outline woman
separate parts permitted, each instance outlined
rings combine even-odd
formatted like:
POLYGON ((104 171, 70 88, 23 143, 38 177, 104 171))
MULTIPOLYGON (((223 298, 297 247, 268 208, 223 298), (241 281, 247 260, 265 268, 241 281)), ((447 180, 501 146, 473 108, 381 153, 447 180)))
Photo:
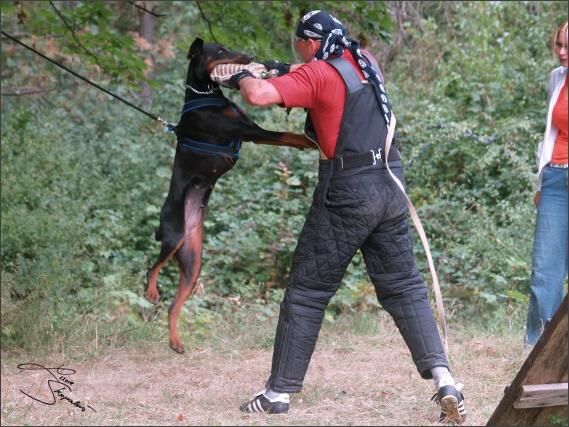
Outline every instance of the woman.
POLYGON ((567 190, 568 178, 568 90, 567 79, 568 53, 567 46, 568 38, 567 21, 558 29, 553 38, 553 49, 562 65, 550 72, 547 123, 544 138, 538 146, 536 157, 538 172, 537 192, 534 201, 537 208, 537 213, 532 265, 532 271, 530 282, 531 291, 524 347, 530 347, 535 345, 548 321, 562 303, 564 282, 568 269, 568 194, 567 190))

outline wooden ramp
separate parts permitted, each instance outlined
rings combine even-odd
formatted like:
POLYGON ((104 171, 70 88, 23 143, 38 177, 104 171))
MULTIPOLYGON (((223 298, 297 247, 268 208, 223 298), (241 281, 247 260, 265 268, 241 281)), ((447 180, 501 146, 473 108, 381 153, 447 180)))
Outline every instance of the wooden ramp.
POLYGON ((567 426, 568 416, 568 323, 569 302, 567 294, 562 303, 529 355, 513 381, 506 389, 503 398, 488 421, 487 426, 548 426, 562 423, 567 426))

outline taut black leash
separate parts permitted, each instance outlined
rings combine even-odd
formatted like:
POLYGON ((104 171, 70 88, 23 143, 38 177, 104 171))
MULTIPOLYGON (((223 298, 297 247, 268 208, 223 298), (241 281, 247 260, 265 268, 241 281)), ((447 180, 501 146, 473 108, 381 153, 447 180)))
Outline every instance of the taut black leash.
POLYGON ((5 36, 19 44, 52 63, 56 65, 77 77, 94 86, 104 92, 123 102, 124 103, 133 108, 173 130, 176 126, 168 123, 161 118, 138 107, 98 85, 94 83, 82 76, 69 69, 63 65, 53 60, 46 56, 29 46, 18 40, 5 32, 0 30, 1 34, 5 35, 5 36))

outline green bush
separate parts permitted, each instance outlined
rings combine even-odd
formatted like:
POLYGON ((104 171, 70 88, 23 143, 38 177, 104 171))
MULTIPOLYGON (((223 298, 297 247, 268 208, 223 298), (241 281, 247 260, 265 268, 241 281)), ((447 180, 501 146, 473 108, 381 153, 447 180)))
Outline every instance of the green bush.
MULTIPOLYGON (((3 87, 33 85, 54 91, 19 97, 1 97, 2 210, 0 264, 2 280, 2 347, 27 348, 69 342, 80 333, 93 342, 102 330, 107 340, 118 340, 134 328, 142 333, 155 324, 165 330, 165 308, 177 289, 178 271, 174 259, 163 268, 157 282, 164 301, 154 309, 144 300, 145 274, 158 255, 161 246, 153 237, 168 189, 175 148, 175 136, 144 115, 38 59, 29 52, 2 44, 3 87)), ((405 22, 406 40, 394 53, 385 70, 388 92, 397 120, 398 146, 403 156, 408 191, 428 236, 447 309, 454 320, 469 319, 522 326, 528 291, 535 210, 533 203, 535 177, 534 152, 544 130, 548 72, 557 65, 547 45, 555 16, 567 19, 565 2, 465 2, 452 4, 443 12, 433 4, 426 4, 420 26, 405 22)), ((264 318, 275 317, 285 288, 292 255, 312 197, 318 166, 316 152, 261 146, 246 142, 237 166, 219 179, 210 200, 205 220, 203 265, 196 294, 185 304, 181 323, 203 333, 237 307, 235 301, 256 305, 264 318)), ((152 96, 143 97, 121 84, 109 88, 175 124, 183 102, 187 49, 195 34, 179 35, 180 22, 199 20, 195 7, 167 3, 181 14, 156 28, 161 40, 171 40, 174 58, 156 52, 152 96)), ((380 310, 359 253, 350 265, 339 293, 332 299, 327 316, 380 310)), ((283 108, 248 108, 235 91, 223 89, 264 128, 302 132, 304 112, 294 108, 288 118, 283 108)), ((373 31, 373 16, 384 17, 383 8, 366 12, 370 2, 353 2, 358 14, 366 14, 365 27, 373 31)), ((431 283, 424 250, 416 234, 415 251, 426 282, 431 283)), ((268 56, 278 41, 259 38, 259 44, 251 47, 268 56)), ((287 10, 287 4, 274 1, 263 13, 287 10)), ((101 4, 81 9, 86 20, 101 4)), ((110 39, 129 32, 129 20, 110 39)), ((113 68, 112 56, 115 48, 107 50, 106 66, 113 68)), ((258 34, 260 27, 252 25, 241 35, 258 34)), ((220 23, 222 33, 231 28, 231 20, 220 23)), ((16 8, 2 5, 3 18, 16 8)), ((82 62, 80 70, 99 76, 82 62)), ((210 14, 227 6, 211 5, 210 14)), ((48 41, 40 38, 38 46, 46 49, 48 41)), ((306 5, 298 4, 291 9, 297 13, 306 5)), ((16 15, 5 21, 16 26, 16 15)), ((84 41, 103 40, 85 35, 84 41)), ((279 32, 289 34, 281 22, 279 32)))

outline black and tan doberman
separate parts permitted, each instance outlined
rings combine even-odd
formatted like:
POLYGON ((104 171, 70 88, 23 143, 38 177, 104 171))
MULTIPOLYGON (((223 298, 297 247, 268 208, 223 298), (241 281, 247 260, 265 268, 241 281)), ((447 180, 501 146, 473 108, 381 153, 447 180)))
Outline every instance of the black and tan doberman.
POLYGON ((301 149, 314 147, 313 143, 303 135, 265 130, 257 125, 242 109, 224 96, 219 86, 209 78, 214 67, 219 64, 249 64, 254 58, 250 55, 234 52, 222 45, 211 43, 204 44, 202 39, 196 38, 188 52, 189 65, 186 84, 185 101, 180 120, 174 130, 178 139, 169 191, 160 214, 160 225, 155 235, 157 241, 161 241, 161 251, 155 264, 148 270, 146 298, 155 305, 158 301, 157 278, 161 269, 172 256, 177 257, 180 273, 178 290, 169 308, 170 347, 178 353, 185 352, 177 330, 178 318, 183 304, 191 294, 197 281, 201 266, 203 239, 203 223, 209 198, 218 178, 232 168, 237 162, 242 141, 251 141, 255 143, 291 147, 301 149))

